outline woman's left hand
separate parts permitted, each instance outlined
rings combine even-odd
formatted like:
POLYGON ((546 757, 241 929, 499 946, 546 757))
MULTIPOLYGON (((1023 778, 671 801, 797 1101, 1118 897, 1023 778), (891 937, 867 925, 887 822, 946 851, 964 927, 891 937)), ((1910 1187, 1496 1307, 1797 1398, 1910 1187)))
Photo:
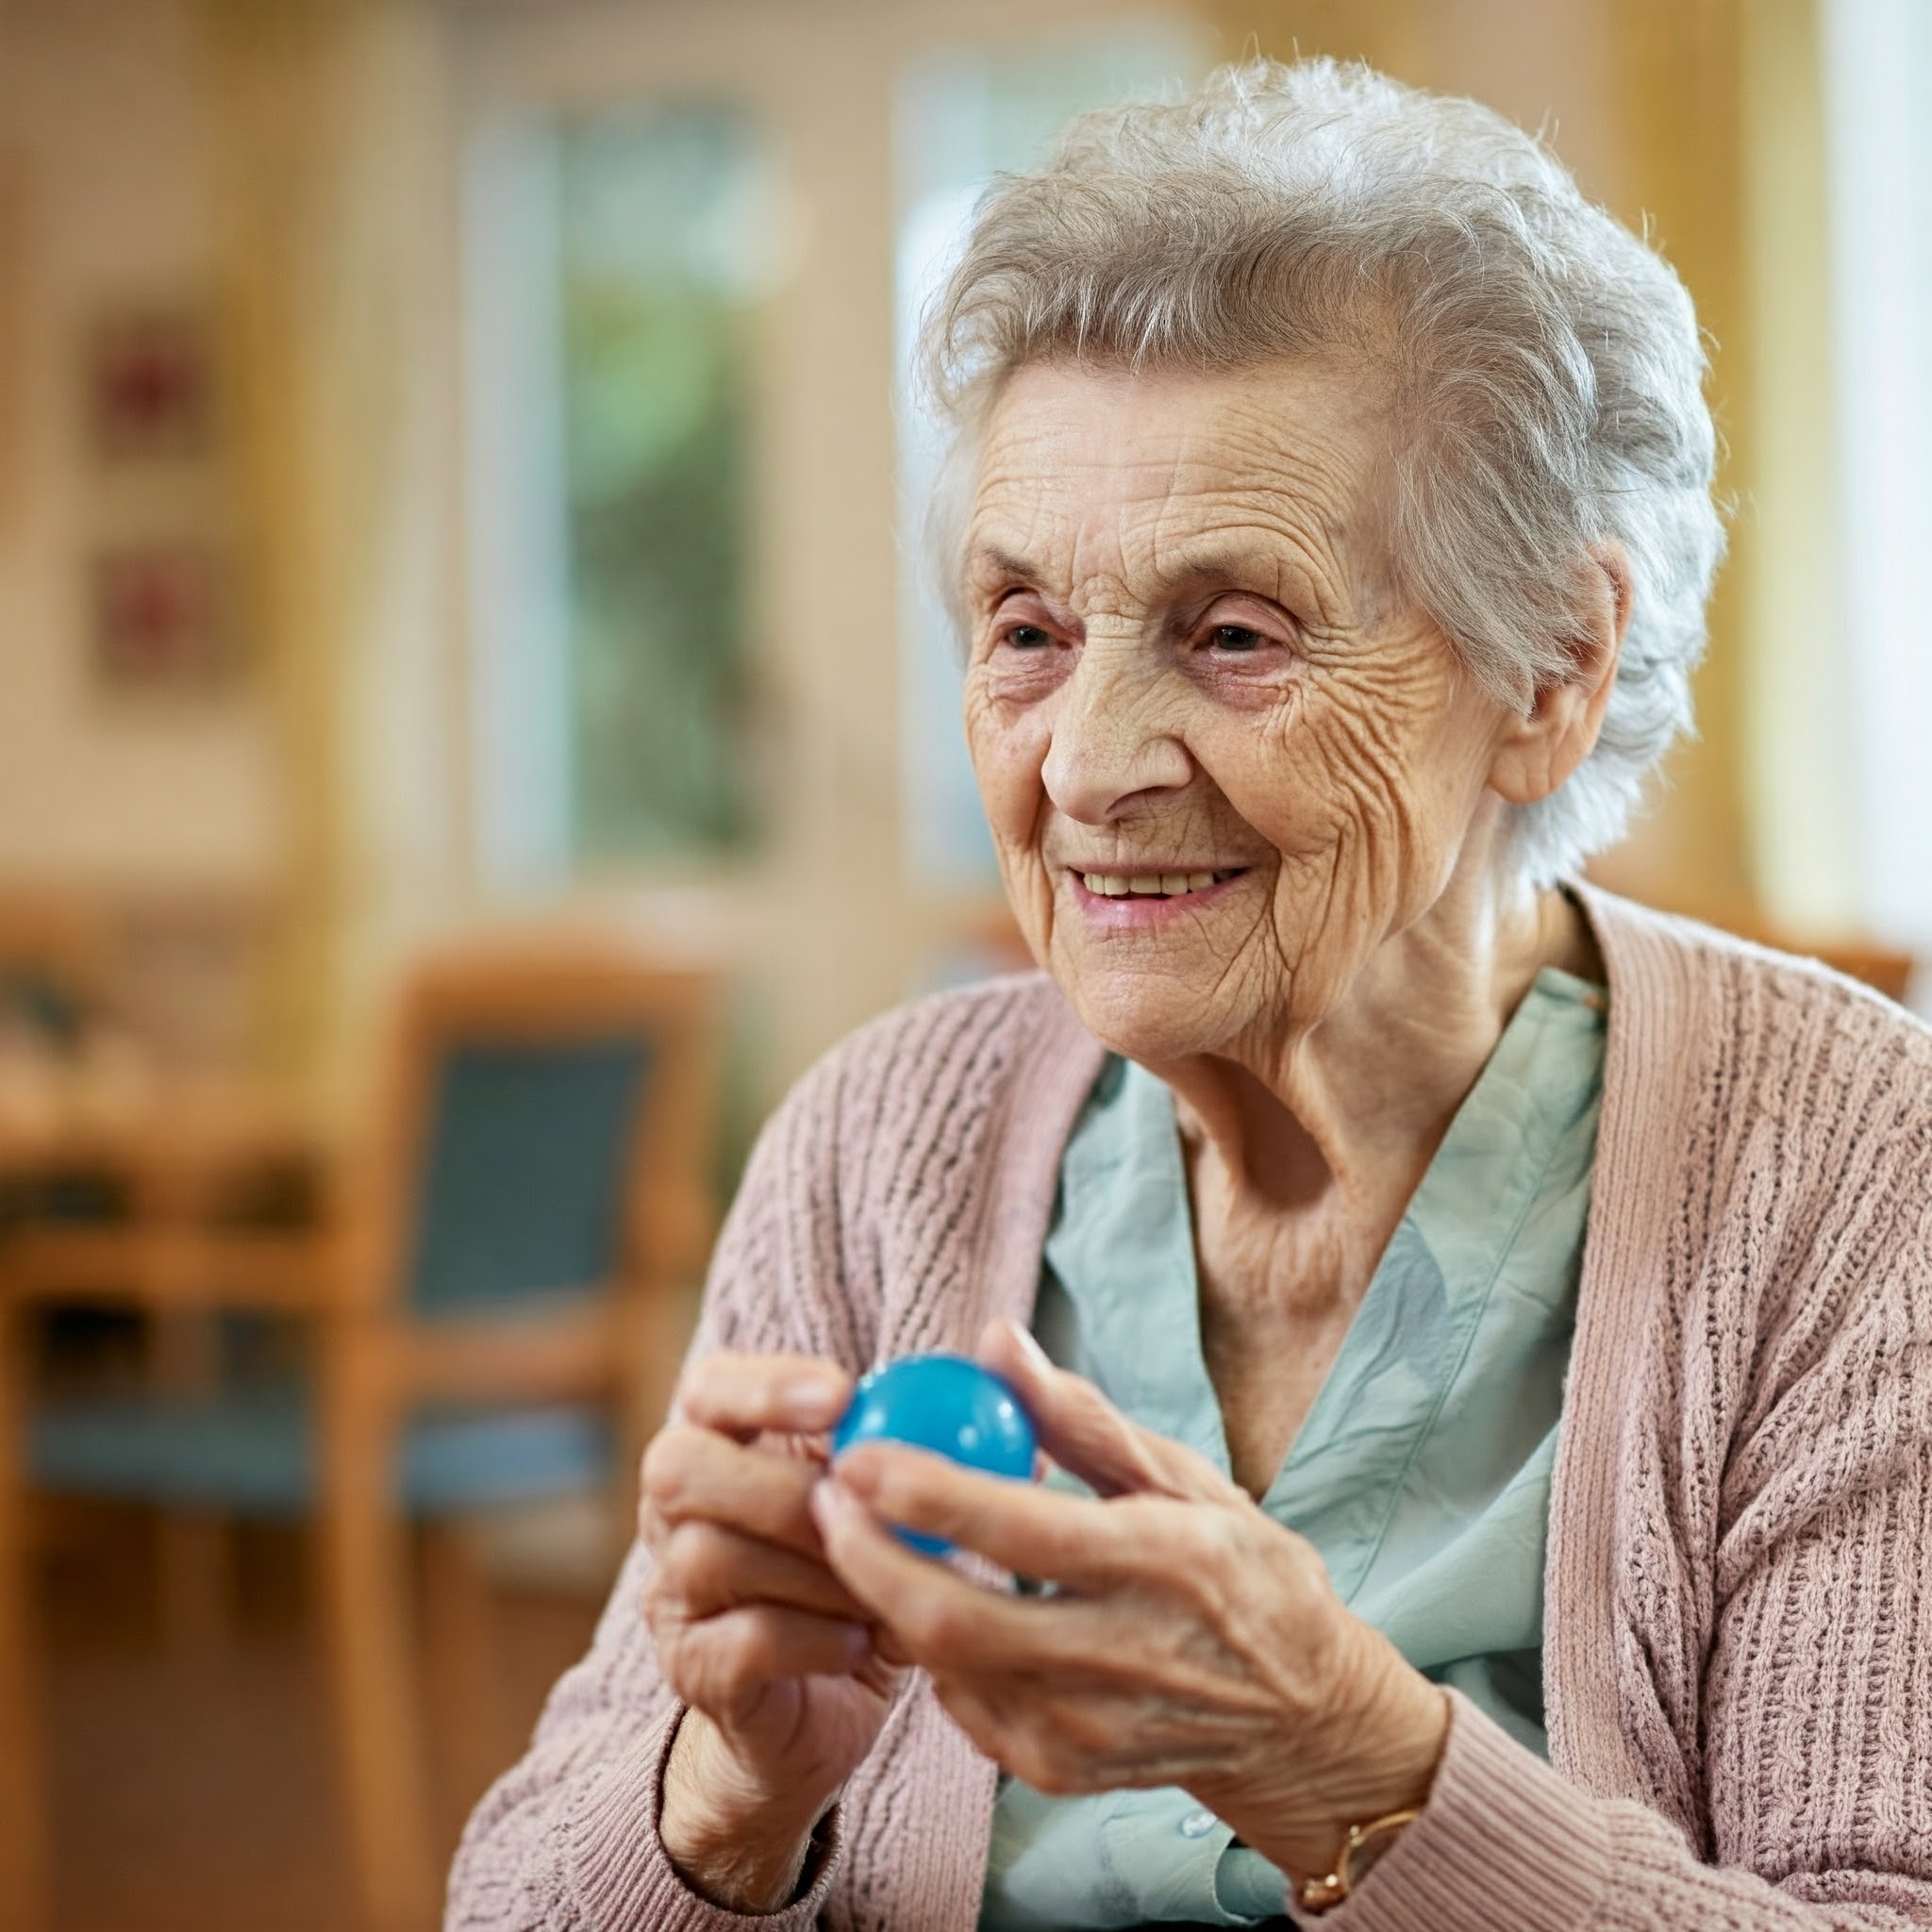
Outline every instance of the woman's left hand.
POLYGON ((1447 1730, 1447 1700, 1379 1634, 1341 1606, 1312 1546, 1277 1524, 1202 1457, 1127 1421, 1088 1382, 1053 1367, 1016 1324, 990 1327, 980 1356, 1016 1388, 1049 1456, 1097 1491, 1095 1500, 986 1477, 923 1452, 872 1443, 850 1450, 817 1487, 812 1505, 830 1566, 876 1618, 888 1648, 927 1670, 941 1701, 976 1745, 1015 1776, 1049 1794, 1180 1786, 1234 1828, 1239 1837, 1294 1878, 1329 1872, 1348 1825, 1423 1803, 1447 1730), (1058 1586, 1046 1596, 1014 1596, 908 1549, 885 1524, 933 1533, 1013 1573, 1058 1586))

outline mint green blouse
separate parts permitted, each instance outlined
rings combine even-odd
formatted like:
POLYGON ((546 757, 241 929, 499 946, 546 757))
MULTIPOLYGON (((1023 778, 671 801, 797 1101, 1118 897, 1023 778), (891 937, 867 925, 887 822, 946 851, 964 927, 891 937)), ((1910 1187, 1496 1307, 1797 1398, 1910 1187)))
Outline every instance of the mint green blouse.
MULTIPOLYGON (((1428 1168, 1262 1507, 1316 1546, 1342 1600, 1430 1677, 1457 1687, 1531 1747, 1546 1752, 1541 1694, 1542 1582, 1549 1487, 1585 1233, 1599 1107, 1607 1006, 1603 989, 1546 969, 1517 1010, 1428 1168)), ((1114 1057, 1105 1068, 1064 1152, 1034 1330, 1050 1355, 1095 1382, 1124 1412, 1229 1470, 1222 1418, 1201 1349, 1191 1209, 1171 1091, 1142 1068, 1114 1057)), ((1125 1790, 1057 1800, 1005 1777, 997 1800, 980 1932, 1155 1925, 1250 1925, 1285 1911, 1284 1877, 1181 1790, 1125 1790)))

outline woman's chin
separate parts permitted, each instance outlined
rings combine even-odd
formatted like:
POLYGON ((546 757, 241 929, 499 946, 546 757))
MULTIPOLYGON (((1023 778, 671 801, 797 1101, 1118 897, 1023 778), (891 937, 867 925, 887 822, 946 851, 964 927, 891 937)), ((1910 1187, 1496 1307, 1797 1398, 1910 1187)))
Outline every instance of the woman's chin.
POLYGON ((1215 1050, 1233 1030, 1221 1022, 1208 979, 1145 961, 1134 966, 1109 964, 1072 973, 1056 971, 1055 976, 1088 1030, 1109 1050, 1146 1065, 1166 1064, 1215 1050))

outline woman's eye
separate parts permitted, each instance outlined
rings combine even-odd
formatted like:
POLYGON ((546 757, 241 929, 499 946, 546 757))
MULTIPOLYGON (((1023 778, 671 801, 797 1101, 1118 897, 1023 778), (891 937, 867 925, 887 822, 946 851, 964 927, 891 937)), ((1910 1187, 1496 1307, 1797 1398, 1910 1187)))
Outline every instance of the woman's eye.
POLYGON ((1004 635, 1004 641, 1019 649, 1033 649, 1042 647, 1052 642, 1050 635, 1043 627, 1023 624, 1010 626, 1004 635))
POLYGON ((1219 650, 1240 653, 1252 652, 1261 647, 1266 641, 1257 631, 1235 625, 1222 625, 1214 627, 1209 635, 1210 645, 1219 650))

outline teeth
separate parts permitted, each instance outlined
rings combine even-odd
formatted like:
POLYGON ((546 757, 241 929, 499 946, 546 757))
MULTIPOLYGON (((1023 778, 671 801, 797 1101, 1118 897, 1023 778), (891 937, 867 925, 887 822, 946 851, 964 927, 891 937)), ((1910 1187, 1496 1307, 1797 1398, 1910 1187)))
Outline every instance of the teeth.
POLYGON ((1232 873, 1197 872, 1187 874, 1124 875, 1086 873, 1081 874, 1088 891, 1098 896, 1179 896, 1204 890, 1230 876, 1232 873))

